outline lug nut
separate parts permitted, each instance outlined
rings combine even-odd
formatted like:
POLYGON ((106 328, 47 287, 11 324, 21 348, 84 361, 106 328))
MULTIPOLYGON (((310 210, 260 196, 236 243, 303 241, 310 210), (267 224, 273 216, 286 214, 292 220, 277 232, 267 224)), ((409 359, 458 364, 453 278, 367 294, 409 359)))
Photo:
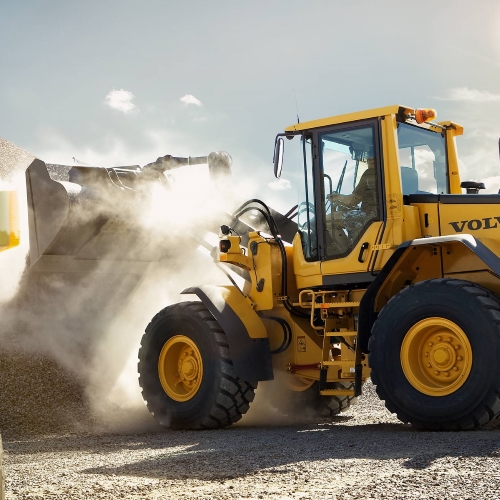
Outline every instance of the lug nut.
POLYGON ((452 337, 450 336, 448 336, 447 341, 449 343, 453 342, 452 341, 452 337))
POLYGON ((426 352, 425 355, 425 357, 429 357, 429 352, 426 352))
POLYGON ((456 366, 454 366, 453 369, 454 371, 458 371, 460 369, 456 366))
POLYGON ((454 346, 455 350, 459 350, 461 346, 457 344, 457 345, 454 346))
POLYGON ((445 376, 448 377, 450 376, 450 373, 449 372, 445 372, 445 376))
POLYGON ((437 339, 438 341, 442 341, 442 336, 438 336, 437 339))
POLYGON ((457 358, 457 361, 461 361, 462 360, 462 356, 457 356, 456 360, 457 358))
POLYGON ((429 342, 428 346, 429 345, 430 348, 433 344, 433 342, 429 342))
POLYGON ((427 367, 431 368, 430 367, 432 366, 431 363, 427 363, 427 367))
POLYGON ((440 373, 440 372, 436 370, 434 373, 437 377, 440 373))

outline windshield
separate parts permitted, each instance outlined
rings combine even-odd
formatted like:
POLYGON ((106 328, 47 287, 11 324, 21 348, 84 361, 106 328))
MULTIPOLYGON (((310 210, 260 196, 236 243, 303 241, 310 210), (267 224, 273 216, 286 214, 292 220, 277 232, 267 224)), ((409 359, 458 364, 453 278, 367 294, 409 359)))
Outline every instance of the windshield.
POLYGON ((300 142, 302 157, 302 167, 304 174, 304 182, 301 190, 299 194, 298 213, 298 227, 302 242, 304 257, 308 260, 313 260, 317 258, 317 242, 315 204, 314 195, 314 188, 312 154, 312 141, 310 137, 302 136, 300 142))
POLYGON ((403 194, 449 194, 445 140, 441 134, 405 123, 398 123, 397 133, 398 137, 399 156, 403 194))

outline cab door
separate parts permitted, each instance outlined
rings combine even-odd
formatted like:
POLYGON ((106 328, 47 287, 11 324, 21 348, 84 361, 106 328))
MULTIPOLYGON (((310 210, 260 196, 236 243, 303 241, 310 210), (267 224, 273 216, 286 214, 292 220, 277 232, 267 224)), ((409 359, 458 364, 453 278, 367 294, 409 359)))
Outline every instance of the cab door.
POLYGON ((368 120, 354 124, 338 126, 316 131, 314 135, 315 190, 318 239, 318 248, 324 285, 340 285, 371 282, 374 278, 371 269, 372 246, 378 242, 382 227, 383 211, 381 154, 379 144, 378 120, 368 120))

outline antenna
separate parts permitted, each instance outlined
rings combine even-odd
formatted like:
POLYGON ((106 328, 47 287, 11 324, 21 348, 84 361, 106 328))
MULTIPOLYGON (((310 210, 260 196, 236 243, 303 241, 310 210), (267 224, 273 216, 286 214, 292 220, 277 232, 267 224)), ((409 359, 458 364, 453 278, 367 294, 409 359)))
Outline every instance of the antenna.
POLYGON ((296 108, 297 119, 297 123, 300 123, 298 108, 296 92, 295 88, 293 88, 294 92, 296 108))

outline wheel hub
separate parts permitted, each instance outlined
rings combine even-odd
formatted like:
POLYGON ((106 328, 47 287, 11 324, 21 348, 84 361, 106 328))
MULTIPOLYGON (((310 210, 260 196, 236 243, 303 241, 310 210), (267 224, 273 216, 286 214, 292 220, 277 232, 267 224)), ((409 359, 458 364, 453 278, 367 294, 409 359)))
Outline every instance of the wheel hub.
POLYGON ((428 318, 417 323, 407 332, 401 347, 401 364, 406 377, 412 386, 423 393, 432 396, 444 396, 452 393, 459 389, 465 382, 470 372, 472 365, 472 349, 466 335, 460 327, 450 320, 436 317, 437 318, 428 318))
POLYGON ((197 346, 189 337, 182 335, 171 337, 164 345, 160 353, 158 364, 158 373, 161 385, 168 396, 176 401, 181 402, 187 401, 193 397, 197 392, 201 384, 203 373, 203 364, 201 354, 197 346))

